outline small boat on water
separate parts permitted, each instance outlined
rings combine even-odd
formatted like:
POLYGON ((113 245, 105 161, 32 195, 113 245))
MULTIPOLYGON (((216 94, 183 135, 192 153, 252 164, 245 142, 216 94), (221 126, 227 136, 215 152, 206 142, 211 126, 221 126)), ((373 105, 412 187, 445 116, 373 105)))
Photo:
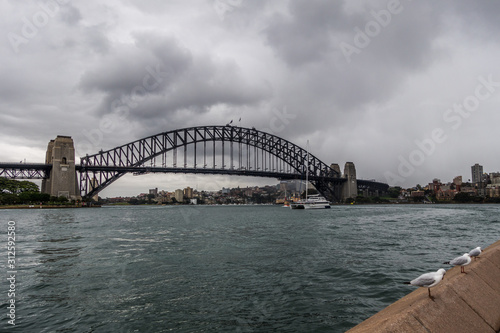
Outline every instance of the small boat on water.
POLYGON ((295 202, 291 203, 290 206, 291 209, 326 209, 331 208, 330 204, 325 198, 318 194, 314 194, 316 195, 310 195, 306 200, 302 200, 295 202))
MULTIPOLYGON (((330 203, 322 196, 320 194, 308 195, 308 187, 309 165, 309 152, 307 148, 307 155, 306 159, 307 163, 306 168, 306 183, 305 200, 300 200, 296 202, 292 202, 290 205, 290 209, 326 209, 331 208, 330 203)), ((309 141, 307 141, 307 147, 309 146, 309 141)))

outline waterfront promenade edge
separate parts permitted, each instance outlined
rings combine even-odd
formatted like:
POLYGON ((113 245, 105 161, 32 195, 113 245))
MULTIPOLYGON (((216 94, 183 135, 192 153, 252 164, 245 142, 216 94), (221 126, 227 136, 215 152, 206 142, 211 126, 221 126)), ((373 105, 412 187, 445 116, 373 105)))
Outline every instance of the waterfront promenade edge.
POLYGON ((346 332, 352 333, 401 332, 424 332, 428 333, 453 332, 466 332, 470 333, 479 332, 500 332, 500 240, 485 249, 479 258, 466 267, 466 274, 461 274, 459 266, 448 270, 442 282, 432 289, 433 301, 428 296, 427 288, 420 288, 407 295, 346 332))

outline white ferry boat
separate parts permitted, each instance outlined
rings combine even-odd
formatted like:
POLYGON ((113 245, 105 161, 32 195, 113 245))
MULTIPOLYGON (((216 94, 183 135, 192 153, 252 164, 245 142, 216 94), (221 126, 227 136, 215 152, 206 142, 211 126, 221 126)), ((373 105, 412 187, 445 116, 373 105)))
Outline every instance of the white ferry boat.
POLYGON ((316 195, 311 195, 305 200, 301 200, 296 202, 292 202, 290 205, 291 210, 292 209, 326 209, 331 208, 330 204, 325 198, 318 194, 314 194, 316 195))

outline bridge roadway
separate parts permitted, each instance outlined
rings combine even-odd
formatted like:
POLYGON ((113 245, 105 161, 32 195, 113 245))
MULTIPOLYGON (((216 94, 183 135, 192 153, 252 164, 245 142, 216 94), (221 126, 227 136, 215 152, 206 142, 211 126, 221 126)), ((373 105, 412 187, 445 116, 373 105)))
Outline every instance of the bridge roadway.
MULTIPOLYGON (((199 174, 219 174, 258 177, 265 177, 283 180, 304 179, 304 175, 269 171, 250 170, 240 169, 224 169, 202 168, 153 167, 128 167, 106 166, 85 166, 86 171, 113 171, 121 173, 132 173, 136 175, 152 173, 181 173, 190 174, 194 173, 199 174)), ((20 179, 41 179, 48 178, 52 165, 41 163, 28 163, 0 162, 0 177, 20 179)), ((384 183, 380 183, 375 181, 363 180, 357 180, 359 190, 369 188, 373 190, 387 191, 388 185, 384 183)), ((325 180, 337 184, 345 182, 345 178, 320 177, 313 175, 308 176, 312 181, 317 180, 325 180)), ((82 170, 83 166, 75 165, 76 172, 82 170)))
MULTIPOLYGON (((87 166, 83 167, 77 164, 76 171, 85 170, 90 172, 94 171, 96 172, 100 171, 126 173, 133 173, 134 175, 152 173, 182 173, 189 174, 193 173, 200 174, 222 174, 226 175, 259 177, 274 178, 282 180, 301 179, 305 179, 305 175, 297 173, 286 173, 273 171, 251 170, 231 168, 220 169, 216 168, 194 168, 172 167, 145 167, 147 166, 133 167, 107 166, 87 166)), ((339 184, 345 182, 345 178, 326 177, 312 175, 308 176, 311 181, 318 180, 324 180, 339 184)))
POLYGON ((48 178, 52 166, 51 164, 37 163, 24 163, 6 162, 4 163, 0 162, 0 177, 4 177, 14 179, 41 179, 48 178))
MULTIPOLYGON (((247 176, 273 178, 285 180, 294 179, 304 179, 305 175, 297 173, 287 173, 271 171, 237 169, 235 168, 231 169, 225 168, 221 169, 215 168, 159 167, 135 166, 87 166, 75 165, 75 169, 79 172, 83 170, 89 172, 107 172, 132 173, 135 175, 153 173, 181 173, 190 174, 194 173, 201 174, 220 174, 242 176, 247 176)), ((41 179, 48 178, 53 164, 33 163, 18 163, 10 162, 4 163, 0 162, 0 177, 23 179, 41 179)), ((325 180, 340 184, 346 180, 342 178, 326 177, 312 175, 308 176, 311 181, 318 180, 325 180)))

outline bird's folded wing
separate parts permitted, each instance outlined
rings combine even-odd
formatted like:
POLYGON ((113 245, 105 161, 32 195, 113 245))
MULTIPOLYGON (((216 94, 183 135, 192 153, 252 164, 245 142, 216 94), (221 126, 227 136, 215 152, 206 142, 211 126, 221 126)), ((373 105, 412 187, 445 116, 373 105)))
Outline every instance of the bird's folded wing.
POLYGON ((461 265, 466 263, 467 261, 467 259, 463 257, 459 257, 454 259, 450 262, 450 264, 455 265, 461 265))
POLYGON ((413 285, 420 286, 424 286, 422 287, 428 286, 436 282, 436 280, 434 276, 421 276, 411 281, 411 284, 413 285))

